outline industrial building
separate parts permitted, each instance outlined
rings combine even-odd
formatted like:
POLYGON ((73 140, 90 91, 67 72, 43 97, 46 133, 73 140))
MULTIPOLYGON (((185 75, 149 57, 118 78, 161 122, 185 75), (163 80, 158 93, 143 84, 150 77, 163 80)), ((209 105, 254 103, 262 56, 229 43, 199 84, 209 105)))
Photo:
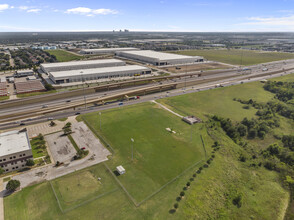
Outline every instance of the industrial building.
POLYGON ((31 146, 30 143, 28 135, 26 130, 25 129, 20 131, 16 130, 17 131, 11 131, 3 133, 0 134, 0 165, 5 172, 7 172, 21 169, 25 167, 26 165, 27 160, 32 159, 33 159, 31 146))
POLYGON ((48 74, 50 72, 66 71, 73 70, 87 69, 104 67, 121 66, 125 66, 125 62, 117 59, 104 59, 100 60, 95 60, 79 61, 63 62, 55 63, 51 63, 41 64, 40 67, 42 70, 44 72, 48 74))
POLYGON ((123 51, 130 51, 139 50, 136 48, 129 47, 127 48, 109 48, 93 49, 84 49, 79 52, 82 54, 94 54, 92 55, 97 54, 115 54, 116 52, 123 51))
POLYGON ((156 66, 171 65, 186 64, 190 63, 189 64, 203 61, 203 57, 197 56, 188 56, 175 54, 159 52, 148 50, 139 50, 135 51, 120 51, 116 52, 116 55, 122 57, 130 59, 152 64, 156 66))
POLYGON ((65 71, 49 72, 49 77, 55 84, 68 83, 84 81, 95 80, 107 78, 120 77, 125 77, 137 75, 141 75, 150 74, 151 70, 148 68, 137 65, 131 65, 127 66, 117 66, 113 67, 95 68, 91 69, 75 70, 65 71))

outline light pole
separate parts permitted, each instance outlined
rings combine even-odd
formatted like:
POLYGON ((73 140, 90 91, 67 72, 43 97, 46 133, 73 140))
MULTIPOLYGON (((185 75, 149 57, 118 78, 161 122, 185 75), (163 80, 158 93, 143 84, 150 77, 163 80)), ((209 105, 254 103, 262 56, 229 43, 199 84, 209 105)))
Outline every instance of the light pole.
POLYGON ((135 139, 131 138, 132 146, 132 162, 133 160, 133 146, 134 140, 135 139))
POLYGON ((100 125, 100 131, 101 129, 101 112, 99 112, 100 125))
POLYGON ((84 85, 83 71, 79 72, 81 73, 82 80, 83 90, 84 101, 85 105, 85 109, 87 109, 86 100, 85 92, 84 85))

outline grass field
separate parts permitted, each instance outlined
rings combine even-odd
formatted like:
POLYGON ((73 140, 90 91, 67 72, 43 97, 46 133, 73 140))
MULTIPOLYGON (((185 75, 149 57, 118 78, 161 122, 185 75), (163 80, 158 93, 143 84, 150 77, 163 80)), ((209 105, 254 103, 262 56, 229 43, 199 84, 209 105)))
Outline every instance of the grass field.
MULTIPOLYGON (((135 199, 139 202, 159 187, 175 176, 195 161, 203 157, 199 135, 203 136, 208 153, 210 154, 212 141, 216 140, 222 145, 209 168, 205 168, 191 183, 191 188, 187 191, 184 199, 180 202, 178 211, 172 215, 169 212, 186 183, 197 168, 188 171, 140 206, 136 207, 102 164, 91 167, 57 179, 52 182, 61 206, 66 210, 77 207, 70 211, 61 212, 49 182, 28 187, 19 192, 4 198, 5 218, 9 220, 46 219, 180 219, 283 219, 289 198, 289 192, 283 188, 277 172, 269 171, 262 167, 250 167, 250 161, 240 162, 238 157, 245 152, 244 148, 236 144, 224 134, 221 128, 212 129, 201 124, 194 126, 192 132, 192 141, 191 143, 191 126, 187 125, 175 116, 151 103, 146 103, 102 112, 102 132, 99 127, 99 114, 93 113, 80 116, 114 148, 115 153, 107 164, 113 171, 117 165, 123 165, 126 169, 126 174, 117 177, 135 199), (242 195, 242 206, 238 208, 231 201, 237 195, 242 195), (134 138, 134 162, 131 161, 131 143, 130 138, 134 138), (177 133, 173 134, 166 131, 167 127, 173 128, 177 133), (98 184, 97 177, 102 177, 102 185, 98 184), (87 203, 86 202, 100 195, 104 196, 87 203), (117 191, 110 191, 117 188, 117 191)), ((238 121, 245 117, 254 117, 255 109, 243 109, 241 104, 233 100, 233 98, 252 99, 265 102, 273 98, 273 94, 264 91, 261 83, 255 82, 185 95, 159 100, 162 103, 169 106, 177 112, 189 115, 193 114, 204 119, 206 114, 217 114, 238 121)), ((289 133, 293 132, 293 123, 281 117, 281 127, 273 132, 289 133)), ((273 143, 270 134, 262 143, 258 141, 252 142, 259 150, 264 143, 273 143)), ((279 80, 294 80, 294 74, 279 78, 279 80)))
POLYGON ((230 64, 235 65, 251 65, 275 61, 288 59, 292 59, 294 58, 294 54, 289 53, 269 52, 262 52, 246 50, 193 50, 187 51, 177 51, 172 53, 174 53, 193 56, 202 56, 206 59, 221 62, 230 64))
POLYGON ((199 124, 192 127, 184 122, 179 118, 170 113, 165 110, 158 108, 156 104, 146 103, 132 107, 127 107, 123 109, 110 110, 102 113, 102 131, 100 131, 99 124, 99 115, 96 113, 89 114, 81 117, 103 136, 115 151, 115 156, 108 163, 113 171, 117 165, 123 165, 126 170, 126 174, 118 177, 118 178, 136 201, 140 202, 155 191, 181 173, 190 166, 204 158, 204 152, 200 137, 201 134, 205 135, 205 129, 203 125, 199 124), (135 139, 134 146, 134 162, 131 158, 132 153, 131 149, 131 138, 135 139), (171 128, 176 131, 176 135, 169 132, 165 128, 171 128), (176 163, 177 160, 181 160, 181 163, 176 163))
POLYGON ((73 208, 90 200, 103 195, 111 192, 118 188, 110 173, 108 171, 103 165, 98 165, 100 166, 95 166, 89 169, 83 170, 52 181, 52 185, 56 193, 57 197, 60 202, 62 209, 65 210, 73 208), (98 180, 99 177, 102 180, 98 180))
POLYGON ((256 110, 252 108, 250 109, 242 109, 243 105, 238 102, 232 100, 235 98, 246 99, 254 98, 253 99, 259 102, 267 102, 275 96, 273 94, 266 91, 262 88, 263 84, 259 82, 254 82, 250 83, 228 87, 218 88, 217 89, 184 95, 159 100, 160 103, 170 106, 176 111, 184 115, 188 115, 191 114, 199 117, 205 120, 206 115, 210 115, 217 114, 220 116, 233 119, 234 120, 241 120, 245 117, 251 118, 255 116, 256 110))
POLYGON ((83 59, 83 56, 76 55, 72 53, 62 50, 45 50, 48 52, 52 55, 55 55, 57 59, 57 61, 62 62, 66 62, 70 61, 83 59))

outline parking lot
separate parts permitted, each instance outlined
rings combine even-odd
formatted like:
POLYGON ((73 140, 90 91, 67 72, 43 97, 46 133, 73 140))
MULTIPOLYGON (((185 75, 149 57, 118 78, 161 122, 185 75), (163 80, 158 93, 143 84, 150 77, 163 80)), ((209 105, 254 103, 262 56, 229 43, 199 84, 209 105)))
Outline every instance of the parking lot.
POLYGON ((76 152, 75 148, 73 146, 67 136, 62 136, 63 132, 59 132, 57 133, 56 133, 48 135, 45 136, 45 140, 47 141, 49 148, 53 158, 53 160, 56 164, 57 161, 62 162, 65 164, 67 164, 71 162, 73 157, 75 156, 76 152))

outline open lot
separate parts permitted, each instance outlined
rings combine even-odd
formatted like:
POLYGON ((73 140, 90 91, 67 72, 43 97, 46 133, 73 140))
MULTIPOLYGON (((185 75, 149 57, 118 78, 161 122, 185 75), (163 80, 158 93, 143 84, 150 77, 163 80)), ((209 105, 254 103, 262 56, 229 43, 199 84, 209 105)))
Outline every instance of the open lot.
POLYGON ((55 55, 57 60, 57 61, 62 62, 66 62, 70 61, 83 59, 83 56, 79 56, 69 52, 62 50, 45 50, 51 54, 49 55, 55 55))
POLYGON ((235 65, 251 65, 275 61, 288 59, 292 59, 294 58, 294 54, 289 53, 269 52, 264 52, 245 50, 235 50, 233 49, 229 50, 225 50, 221 49, 223 50, 197 50, 177 51, 172 53, 174 53, 193 56, 202 56, 206 59, 230 64, 235 65))
POLYGON ((177 67, 173 66, 173 67, 160 68, 173 73, 181 73, 197 71, 204 70, 221 69, 227 69, 232 67, 230 66, 218 63, 202 63, 204 64, 198 63, 200 64, 188 65, 181 65, 177 67))

